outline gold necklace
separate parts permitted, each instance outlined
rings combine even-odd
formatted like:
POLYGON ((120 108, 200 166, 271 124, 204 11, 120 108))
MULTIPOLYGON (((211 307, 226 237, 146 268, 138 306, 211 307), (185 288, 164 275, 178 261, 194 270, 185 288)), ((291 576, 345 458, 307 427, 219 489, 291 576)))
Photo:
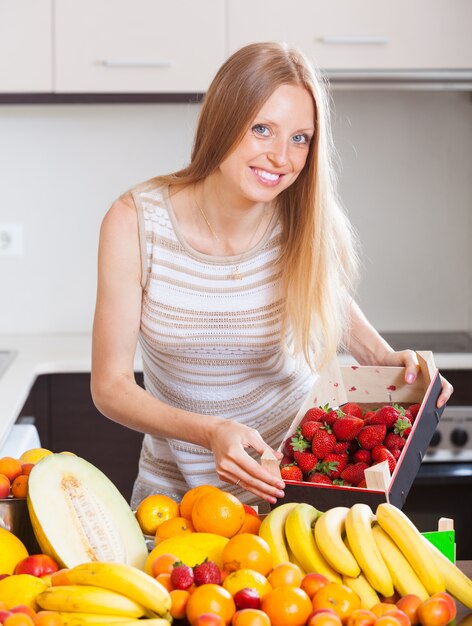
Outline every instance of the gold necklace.
MULTIPOLYGON (((257 224, 245 249, 238 258, 234 269, 231 274, 231 277, 236 280, 242 280, 242 276, 240 272, 240 263, 243 257, 250 248, 256 233, 259 229, 266 213, 267 205, 264 205, 260 220, 257 224)), ((196 195, 194 191, 194 200, 196 206, 203 218, 212 236, 218 243, 222 244, 221 240, 211 225, 205 213, 198 203, 196 199, 196 195)))

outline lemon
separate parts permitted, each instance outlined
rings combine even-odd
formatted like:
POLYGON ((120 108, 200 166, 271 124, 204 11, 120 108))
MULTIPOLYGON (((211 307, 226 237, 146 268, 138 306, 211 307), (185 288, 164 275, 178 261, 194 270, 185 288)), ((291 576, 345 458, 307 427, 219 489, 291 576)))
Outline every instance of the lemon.
POLYGON ((223 586, 233 596, 240 590, 244 588, 250 588, 254 589, 258 592, 261 599, 272 590, 272 586, 265 576, 259 572, 249 569, 239 569, 227 575, 223 582, 223 586))
POLYGON ((48 455, 52 454, 52 451, 44 448, 33 448, 26 451, 20 456, 19 460, 23 463, 36 463, 43 458, 48 455))
POLYGON ((40 610, 35 600, 39 593, 43 592, 48 586, 46 582, 40 578, 29 574, 20 574, 13 576, 8 576, 0 581, 0 596, 3 602, 10 608, 20 605, 25 605, 36 611, 40 610))
POLYGON ((22 542, 12 533, 4 528, 0 528, 0 574, 13 574, 16 564, 28 556, 28 551, 22 542))

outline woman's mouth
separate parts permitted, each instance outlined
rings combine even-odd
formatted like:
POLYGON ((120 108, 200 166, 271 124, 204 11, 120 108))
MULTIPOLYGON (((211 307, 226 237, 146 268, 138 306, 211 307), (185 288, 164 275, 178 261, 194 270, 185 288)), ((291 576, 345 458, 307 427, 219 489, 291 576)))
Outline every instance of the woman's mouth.
POLYGON ((259 181, 263 184, 269 186, 274 186, 278 184, 283 175, 269 172, 265 170, 259 168, 251 167, 251 169, 259 181))

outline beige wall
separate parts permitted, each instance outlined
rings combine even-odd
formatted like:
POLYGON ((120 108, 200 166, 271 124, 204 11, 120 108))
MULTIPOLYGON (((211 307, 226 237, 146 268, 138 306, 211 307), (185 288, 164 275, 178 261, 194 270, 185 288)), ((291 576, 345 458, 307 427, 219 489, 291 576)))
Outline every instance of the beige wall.
MULTIPOLYGON (((472 330, 472 209, 472 105, 469 94, 446 92, 334 92, 335 140, 342 166, 339 174, 342 199, 362 239, 363 267, 359 298, 365 311, 380 330, 472 330)), ((0 106, 0 224, 21 222, 24 230, 24 254, 20 257, 0 257, 0 333, 90 332, 95 295, 96 253, 100 220, 112 200, 129 186, 152 175, 182 166, 188 158, 198 105, 0 106)))

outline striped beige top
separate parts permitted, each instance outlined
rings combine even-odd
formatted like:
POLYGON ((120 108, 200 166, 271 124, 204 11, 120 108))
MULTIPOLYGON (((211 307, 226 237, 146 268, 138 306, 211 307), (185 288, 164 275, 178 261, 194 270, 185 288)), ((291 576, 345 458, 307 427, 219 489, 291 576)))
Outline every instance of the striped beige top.
MULTIPOLYGON (((241 256, 209 256, 190 247, 180 232, 166 188, 158 187, 150 181, 132 190, 138 214, 141 246, 143 295, 140 335, 145 386, 148 392, 165 403, 194 413, 217 416, 238 421, 257 430, 268 444, 276 449, 311 386, 312 374, 302 359, 295 359, 280 347, 280 320, 283 302, 279 294, 277 261, 280 253, 280 226, 275 216, 260 242, 241 256), (234 279, 233 272, 238 264, 242 280, 234 279)), ((208 483, 223 486, 216 475, 213 456, 209 450, 185 442, 184 432, 181 439, 164 440, 145 434, 131 505, 136 506, 147 494, 159 492, 178 499, 191 487, 208 483)), ((252 501, 250 493, 223 485, 246 502, 252 501)))

